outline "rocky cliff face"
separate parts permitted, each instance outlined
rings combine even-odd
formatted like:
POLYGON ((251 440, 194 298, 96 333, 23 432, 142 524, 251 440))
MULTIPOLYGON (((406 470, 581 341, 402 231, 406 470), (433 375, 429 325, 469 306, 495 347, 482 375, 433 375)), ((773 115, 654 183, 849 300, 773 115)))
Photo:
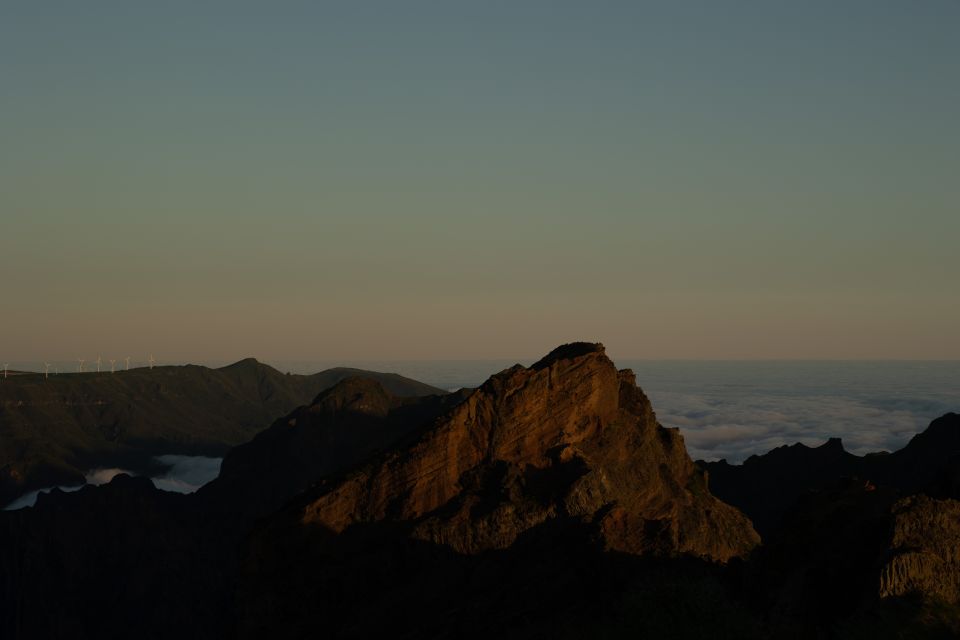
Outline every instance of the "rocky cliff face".
MULTIPOLYGON (((495 633, 521 628, 534 635, 576 627, 588 634, 610 608, 634 621, 625 593, 636 593, 659 623, 710 626, 717 617, 740 611, 725 592, 718 572, 724 561, 747 554, 759 541, 745 516, 710 495, 703 474, 687 456, 680 432, 661 427, 632 373, 617 370, 598 344, 562 346, 533 366, 508 368, 474 391, 413 398, 397 397, 376 380, 346 378, 226 456, 220 479, 194 496, 171 495, 156 491, 147 480, 121 477, 103 487, 40 498, 36 508, 0 514, 0 634, 21 637, 170 636, 189 629, 194 637, 302 637, 306 633, 337 637, 391 630, 416 635, 495 633), (663 589, 703 589, 713 595, 706 609, 685 601, 661 616, 663 589), (58 604, 46 608, 45 593, 58 604)), ((743 629, 737 612, 730 628, 743 629)))
POLYGON ((888 551, 880 572, 878 593, 881 598, 897 597, 921 594, 951 605, 960 604, 960 502, 950 499, 940 500, 917 494, 898 501, 891 509, 892 526, 888 551))
POLYGON ((414 539, 448 546, 456 552, 470 554, 509 547, 523 532, 560 516, 588 523, 606 548, 629 553, 689 554, 720 561, 747 553, 759 540, 742 514, 710 495, 702 475, 687 455, 680 432, 659 426, 649 402, 630 371, 618 371, 599 345, 578 344, 561 347, 528 369, 517 366, 493 377, 428 429, 410 446, 392 452, 367 467, 327 483, 306 499, 299 517, 303 525, 318 526, 337 534, 354 525, 381 522, 405 523, 414 539))
MULTIPOLYGON (((359 638, 389 629, 397 635, 428 636, 443 632, 463 637, 571 633, 568 626, 595 619, 582 633, 594 633, 606 607, 619 606, 636 576, 671 575, 688 585, 716 579, 711 569, 683 566, 681 557, 711 567, 750 552, 759 539, 743 514, 710 495, 703 475, 688 457, 679 431, 660 427, 648 400, 629 371, 618 371, 600 345, 579 343, 561 347, 527 369, 519 365, 494 376, 455 406, 408 431, 408 436, 364 465, 326 479, 261 524, 243 553, 237 599, 239 637, 296 637, 312 633, 359 638), (681 563, 654 567, 649 562, 681 563)), ((737 607, 722 599, 695 613, 684 602, 676 624, 715 618, 737 607)), ((368 406, 386 406, 380 390, 370 386, 355 401, 368 406)), ((664 598, 660 579, 636 588, 647 597, 664 598)))
POLYGON ((771 635, 778 638, 837 637, 955 637, 960 627, 960 503, 949 499, 935 499, 921 494, 903 497, 899 491, 861 479, 845 478, 827 489, 805 495, 787 512, 783 526, 760 546, 746 567, 746 580, 760 609, 765 612, 771 635))

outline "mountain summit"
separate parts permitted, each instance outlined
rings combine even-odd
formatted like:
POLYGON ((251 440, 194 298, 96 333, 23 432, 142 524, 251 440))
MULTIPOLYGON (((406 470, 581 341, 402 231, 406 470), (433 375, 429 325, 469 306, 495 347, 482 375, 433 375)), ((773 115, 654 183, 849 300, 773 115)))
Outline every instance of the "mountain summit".
POLYGON ((541 632, 562 619, 557 610, 573 606, 598 606, 597 590, 612 589, 645 573, 636 562, 675 562, 682 558, 712 566, 749 553, 760 541, 746 516, 710 495, 705 477, 688 456, 679 431, 659 426, 650 404, 629 370, 618 371, 599 344, 563 345, 531 367, 514 366, 495 375, 443 412, 422 411, 411 424, 397 419, 401 408, 373 383, 332 391, 314 403, 324 420, 274 426, 269 450, 289 453, 259 458, 289 469, 304 449, 279 445, 277 440, 306 441, 297 428, 349 433, 358 428, 374 433, 391 433, 399 440, 361 465, 327 477, 260 524, 251 537, 241 562, 237 600, 239 637, 298 637, 321 632, 359 637, 385 629, 429 636, 432 624, 470 636, 497 633, 535 615, 541 632), (542 611, 552 611, 549 624, 542 611))
MULTIPOLYGON (((339 533, 353 525, 381 522, 403 523, 411 537, 448 546, 461 553, 507 548, 523 532, 559 517, 573 518, 590 527, 607 548, 633 553, 686 553, 721 561, 746 553, 759 539, 741 513, 710 496, 703 476, 686 453, 680 432, 659 425, 649 402, 629 370, 618 371, 599 344, 577 343, 560 347, 529 368, 517 366, 496 374, 418 436, 417 440, 339 479, 329 480, 305 498, 297 519, 339 533)), ((370 387, 371 405, 381 402, 382 389, 370 387)))

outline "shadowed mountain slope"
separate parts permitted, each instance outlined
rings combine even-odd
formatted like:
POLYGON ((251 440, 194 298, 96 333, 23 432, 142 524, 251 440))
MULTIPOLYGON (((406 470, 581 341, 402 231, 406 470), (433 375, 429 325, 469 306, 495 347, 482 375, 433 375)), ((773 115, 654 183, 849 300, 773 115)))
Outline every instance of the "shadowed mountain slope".
POLYGON ((360 374, 379 380, 388 389, 403 396, 437 394, 444 391, 400 376, 340 368, 306 376, 287 375, 249 358, 218 370, 197 366, 143 368, 115 373, 91 373, 51 376, 48 380, 39 374, 14 376, 0 382, 0 506, 30 490, 53 485, 83 484, 85 472, 91 468, 117 466, 141 472, 149 470, 153 456, 162 454, 221 455, 230 447, 246 441, 277 417, 310 400, 339 381, 360 374))
POLYGON ((905 447, 893 453, 872 454, 857 456, 844 451, 840 438, 833 438, 819 447, 808 447, 801 444, 780 447, 762 455, 751 456, 741 465, 730 465, 724 461, 699 463, 709 474, 711 491, 721 499, 739 508, 750 517, 758 531, 765 536, 778 528, 784 515, 801 496, 832 486, 842 477, 859 477, 875 484, 908 493, 924 490, 935 492, 934 484, 939 483, 941 495, 951 494, 948 462, 960 455, 960 414, 949 413, 932 421, 925 431, 913 437, 905 447))
POLYGON ((223 461, 219 477, 199 490, 199 496, 213 508, 250 517, 264 515, 277 509, 286 501, 325 477, 349 468, 422 428, 465 397, 465 392, 417 397, 401 397, 392 393, 377 380, 360 377, 345 379, 322 393, 309 405, 300 407, 255 436, 253 440, 230 450, 223 461))

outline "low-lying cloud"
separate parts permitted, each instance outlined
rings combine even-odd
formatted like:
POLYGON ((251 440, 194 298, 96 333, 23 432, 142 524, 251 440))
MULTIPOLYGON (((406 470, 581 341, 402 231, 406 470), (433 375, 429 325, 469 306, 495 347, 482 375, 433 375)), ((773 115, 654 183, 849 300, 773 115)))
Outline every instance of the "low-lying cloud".
MULTIPOLYGON (((163 455, 155 458, 162 464, 169 467, 165 473, 151 478, 152 483, 160 490, 181 493, 192 493, 218 476, 222 458, 198 456, 163 455)), ((129 470, 118 468, 94 468, 85 475, 86 485, 56 487, 65 492, 77 491, 88 485, 98 486, 108 484, 119 474, 138 475, 129 470)), ((24 494, 2 509, 7 511, 34 506, 40 493, 49 493, 54 487, 47 487, 24 494)))
POLYGON ((137 475, 131 471, 118 468, 99 468, 89 471, 85 476, 86 482, 91 485, 98 486, 109 483, 118 475, 124 474, 131 475, 137 475))
POLYGON ((162 464, 171 466, 163 476, 152 477, 152 482, 158 489, 181 493, 192 493, 217 477, 223 458, 217 458, 197 456, 164 455, 156 457, 162 464))
POLYGON ((960 408, 941 401, 899 399, 895 402, 882 401, 872 402, 868 399, 848 396, 791 396, 739 393, 732 397, 718 398, 700 394, 659 391, 651 394, 659 421, 666 426, 680 428, 692 457, 709 460, 726 459, 735 464, 754 454, 761 454, 779 446, 798 442, 811 446, 820 445, 831 437, 842 437, 845 449, 858 455, 881 450, 892 451, 903 447, 913 435, 925 429, 931 420, 951 410, 960 408))
POLYGON ((48 493, 56 488, 62 491, 69 492, 77 491, 83 488, 84 485, 77 485, 75 486, 69 486, 47 487, 29 492, 21 496, 3 508, 4 511, 10 511, 33 506, 41 493, 48 493))
POLYGON ((960 362, 730 362, 632 361, 617 364, 635 369, 638 382, 650 398, 660 421, 666 427, 679 427, 692 457, 711 460, 724 458, 735 464, 754 454, 762 454, 779 446, 800 443, 817 446, 831 437, 840 437, 848 451, 859 454, 883 450, 892 451, 904 447, 913 435, 924 430, 932 420, 950 411, 960 411, 960 362))

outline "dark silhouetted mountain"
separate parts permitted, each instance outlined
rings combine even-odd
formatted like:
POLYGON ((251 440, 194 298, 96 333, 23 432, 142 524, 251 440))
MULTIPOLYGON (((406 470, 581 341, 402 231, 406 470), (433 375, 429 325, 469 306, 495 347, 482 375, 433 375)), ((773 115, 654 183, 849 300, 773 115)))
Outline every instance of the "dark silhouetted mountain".
POLYGON ((862 469, 864 459, 844 451, 840 438, 833 438, 819 447, 810 447, 800 444, 779 447, 765 454, 751 456, 741 465, 731 465, 724 461, 699 464, 707 470, 711 491, 723 500, 739 508, 751 518, 758 532, 765 536, 777 527, 785 513, 797 499, 809 491, 822 489, 844 476, 857 475, 862 469))
POLYGON ((847 478, 822 491, 807 493, 786 512, 783 525, 755 552, 744 578, 759 609, 766 613, 768 633, 777 638, 848 637, 852 638, 955 637, 960 633, 960 501, 935 499, 921 494, 904 497, 895 489, 880 487, 862 479, 847 478))
POLYGON ((324 477, 343 471, 395 443, 412 432, 422 428, 465 397, 464 391, 451 394, 403 398, 393 394, 377 381, 369 378, 349 378, 324 391, 308 406, 301 407, 258 434, 251 442, 232 448, 224 459, 218 478, 201 489, 200 494, 212 507, 251 517, 263 515, 275 510, 291 497, 306 489, 324 477))
POLYGON ((386 388, 402 396, 437 394, 443 391, 401 376, 344 368, 332 369, 308 376, 284 374, 251 358, 220 369, 195 366, 142 368, 119 372, 58 375, 45 379, 43 375, 19 375, 0 381, 0 506, 28 491, 46 486, 83 484, 85 472, 94 467, 120 467, 139 472, 149 471, 153 456, 165 454, 222 455, 228 448, 248 440, 279 416, 307 402, 342 379, 363 375, 380 381, 386 388))
POLYGON ((960 414, 949 413, 933 421, 925 431, 913 437, 905 447, 893 453, 873 454, 857 456, 844 451, 840 439, 833 438, 823 445, 811 448, 800 444, 780 447, 762 455, 751 456, 741 465, 731 465, 724 461, 699 464, 708 471, 711 491, 721 499, 739 508, 751 518, 757 530, 764 536, 774 532, 780 525, 783 515, 804 494, 830 487, 843 477, 861 477, 879 485, 910 493, 933 487, 938 478, 941 485, 940 494, 947 495, 949 480, 943 476, 951 459, 960 454, 960 414))

